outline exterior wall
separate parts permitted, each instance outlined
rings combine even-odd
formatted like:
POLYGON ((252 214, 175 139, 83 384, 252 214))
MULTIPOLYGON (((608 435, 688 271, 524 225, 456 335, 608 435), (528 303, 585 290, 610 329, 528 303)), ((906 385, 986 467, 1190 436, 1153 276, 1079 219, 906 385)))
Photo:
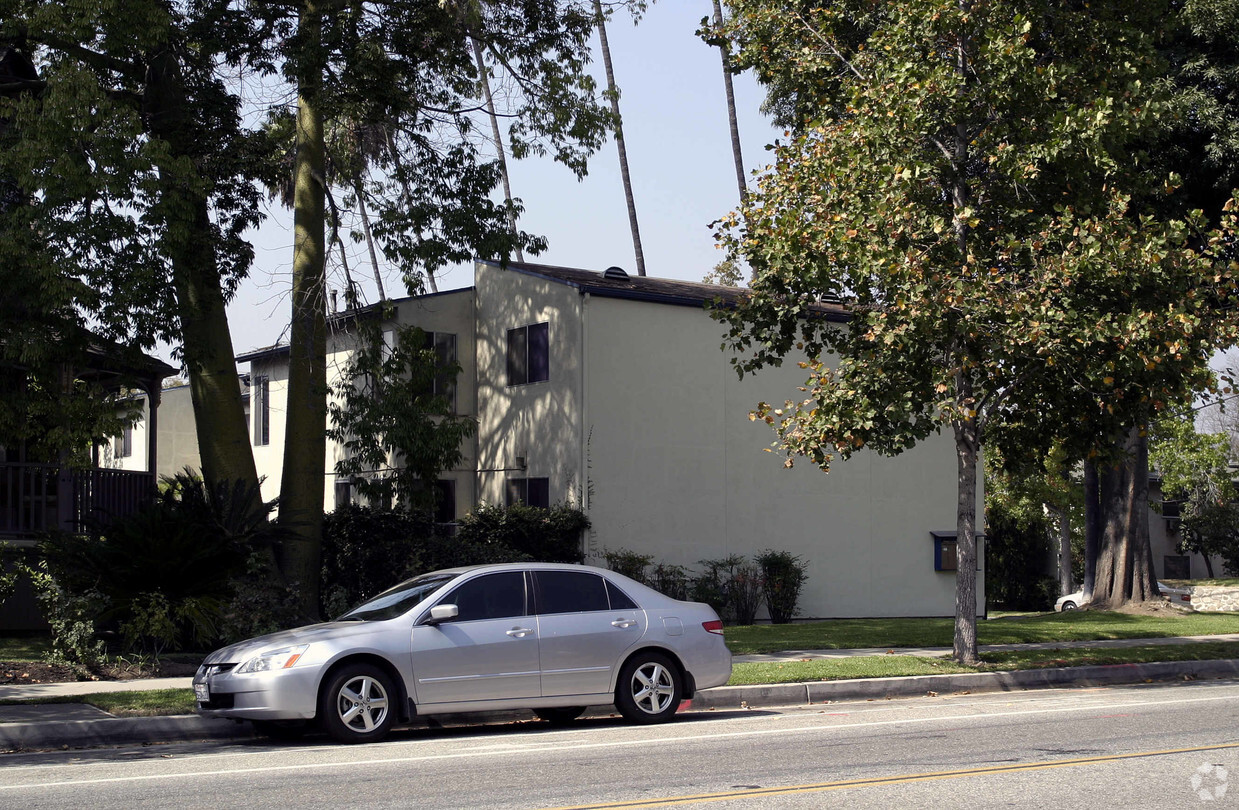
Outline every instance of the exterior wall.
POLYGON ((282 478, 283 450, 285 439, 288 373, 288 354, 284 352, 250 360, 250 371, 249 407, 247 411, 247 419, 257 475, 261 483, 262 498, 267 502, 279 497, 282 478), (256 444, 254 411, 258 404, 255 400, 255 381, 262 376, 268 377, 269 414, 268 443, 264 445, 256 444))
MULTIPOLYGON (((699 308, 585 295, 574 287, 511 270, 477 266, 481 500, 502 504, 504 476, 550 476, 551 501, 582 499, 594 526, 587 550, 593 556, 621 548, 653 555, 657 561, 696 568, 699 560, 776 549, 801 555, 810 565, 800 610, 803 617, 954 615, 954 572, 935 572, 932 532, 955 530, 956 480, 953 441, 941 435, 894 459, 863 454, 825 474, 803 461, 786 471, 781 454, 765 452, 776 436, 765 424, 748 422, 748 413, 760 400, 781 401, 793 395, 805 377, 794 362, 740 381, 720 348, 723 329, 699 308), (506 330, 539 321, 550 322, 550 381, 521 386, 506 386, 506 330), (517 456, 527 459, 527 470, 515 469, 517 456)), ((984 606, 983 573, 978 578, 978 606, 984 606)))
POLYGON ((197 441, 197 434, 189 385, 179 385, 162 390, 158 418, 158 447, 157 472, 160 477, 173 475, 189 467, 196 471, 201 470, 201 458, 197 441))
MULTIPOLYGON (((1200 554, 1179 555, 1177 545, 1181 538, 1179 531, 1177 518, 1167 518, 1151 507, 1148 518, 1150 539, 1155 574, 1158 579, 1179 579, 1173 571, 1167 572, 1168 558, 1176 558, 1187 557, 1189 576, 1184 579, 1205 579, 1208 575, 1208 569, 1204 556, 1200 554)), ((1215 555, 1211 560, 1214 577, 1224 577, 1225 573, 1222 559, 1215 555)), ((1150 481, 1149 493, 1151 501, 1157 501, 1162 497, 1159 484, 1150 481)))
POLYGON ((551 503, 578 502, 582 496, 584 444, 581 350, 581 297, 574 287, 513 271, 479 265, 476 273, 477 311, 478 497, 481 502, 504 505, 506 481, 510 478, 549 477, 551 503), (507 384, 507 330, 543 322, 549 322, 549 380, 513 386, 507 384), (518 464, 519 458, 526 459, 524 469, 518 464))
MULTIPOLYGON (((456 379, 456 408, 458 413, 473 416, 477 414, 474 319, 474 297, 472 289, 463 289, 399 300, 396 304, 395 319, 382 325, 384 330, 393 330, 397 325, 401 327, 416 326, 426 331, 456 334, 457 362, 461 369, 456 379)), ((476 505, 476 478, 477 458, 476 436, 463 442, 461 462, 453 469, 443 471, 439 478, 454 480, 456 501, 455 514, 461 517, 476 505)), ((341 331, 332 335, 328 342, 328 384, 334 386, 340 381, 356 346, 355 335, 341 331)), ((335 464, 344 457, 344 446, 328 440, 326 455, 325 506, 329 511, 335 507, 335 464)), ((287 358, 284 354, 285 372, 287 358)))
MULTIPOLYGON (((122 413, 131 408, 139 411, 138 419, 131 428, 131 453, 127 456, 119 455, 116 451, 116 437, 109 437, 107 441, 99 445, 99 467, 104 468, 146 473, 148 462, 148 450, 149 400, 145 394, 139 393, 123 401, 122 407, 118 409, 118 413, 122 413)), ((162 409, 159 415, 163 417, 162 409)))

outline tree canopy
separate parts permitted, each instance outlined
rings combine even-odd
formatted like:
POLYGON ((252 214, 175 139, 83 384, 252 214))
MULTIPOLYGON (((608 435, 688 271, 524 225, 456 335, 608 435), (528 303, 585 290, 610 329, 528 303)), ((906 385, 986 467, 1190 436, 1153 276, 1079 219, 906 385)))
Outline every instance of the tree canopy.
MULTIPOLYGON (((738 64, 755 69, 788 132, 747 203, 719 223, 721 241, 755 270, 749 302, 724 314, 742 374, 803 350, 808 379, 799 396, 782 406, 762 403, 754 414, 774 426, 789 462, 801 454, 821 467, 865 449, 893 455, 946 427, 955 435, 959 468, 956 657, 975 660, 976 472, 979 450, 990 435, 1025 425, 1030 432, 1047 420, 1094 437, 1116 435, 1198 383, 1207 358, 1232 326, 1217 314, 1232 293, 1231 269, 1217 257, 1224 240, 1198 215, 1175 219, 1132 210, 1131 194, 1171 193, 1172 178, 1150 184, 1131 150, 1168 109, 1156 83, 1162 67, 1150 36, 1158 4, 1095 3, 1080 8, 1033 0, 963 3, 928 0, 787 5, 763 0, 735 0, 728 28, 738 64), (828 296, 841 298, 852 312, 848 324, 836 327, 814 316, 814 304, 828 296)), ((1151 572, 1126 572, 1140 599, 1153 588, 1151 572)))

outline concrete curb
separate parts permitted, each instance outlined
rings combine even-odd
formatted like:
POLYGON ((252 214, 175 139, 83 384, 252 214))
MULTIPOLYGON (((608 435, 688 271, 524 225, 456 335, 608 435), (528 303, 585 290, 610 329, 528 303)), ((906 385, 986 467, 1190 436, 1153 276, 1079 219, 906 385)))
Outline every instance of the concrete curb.
MULTIPOLYGON (((1187 679, 1239 679, 1239 659, 1113 665, 982 673, 952 674, 712 688, 696 694, 692 709, 729 709, 797 706, 848 700, 878 700, 903 697, 1070 687, 1083 687, 1187 679)), ((0 751, 7 751, 254 738, 251 724, 188 715, 150 718, 108 718, 88 720, 0 723, 0 751)), ((473 722, 516 719, 512 712, 472 715, 473 722)), ((456 715, 436 718, 444 722, 459 721, 465 717, 456 715)))

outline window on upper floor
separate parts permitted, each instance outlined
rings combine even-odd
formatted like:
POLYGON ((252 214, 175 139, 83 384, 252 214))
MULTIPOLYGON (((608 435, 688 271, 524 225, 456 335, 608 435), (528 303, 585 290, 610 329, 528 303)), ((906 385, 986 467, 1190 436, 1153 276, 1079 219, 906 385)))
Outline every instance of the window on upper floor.
POLYGON ((251 408, 253 416, 253 445, 258 446, 265 446, 270 444, 270 431, 269 376, 255 376, 251 394, 251 408))
POLYGON ((456 413, 456 386, 457 338, 456 334, 440 332, 426 332, 424 349, 435 352, 436 362, 436 371, 433 382, 432 394, 444 397, 449 404, 452 412, 456 413))
POLYGON ((509 507, 517 503, 523 503, 529 506, 544 508, 550 508, 549 487, 549 478, 543 477, 536 478, 509 478, 506 483, 505 505, 509 507))
POLYGON ((507 365, 508 385, 513 386, 549 380, 549 323, 545 322, 507 330, 507 365))

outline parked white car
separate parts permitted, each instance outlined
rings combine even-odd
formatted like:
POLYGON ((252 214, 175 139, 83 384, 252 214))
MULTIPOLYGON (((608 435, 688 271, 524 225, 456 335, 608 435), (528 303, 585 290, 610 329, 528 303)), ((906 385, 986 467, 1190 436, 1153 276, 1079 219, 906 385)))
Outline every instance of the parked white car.
MULTIPOLYGON (((1163 598, 1173 603, 1190 604, 1191 600, 1191 594, 1189 590, 1171 587, 1159 581, 1157 585, 1163 598)), ((1059 598, 1055 605, 1055 611, 1060 612, 1077 610, 1082 603, 1083 599, 1083 591, 1079 590, 1059 598)))

